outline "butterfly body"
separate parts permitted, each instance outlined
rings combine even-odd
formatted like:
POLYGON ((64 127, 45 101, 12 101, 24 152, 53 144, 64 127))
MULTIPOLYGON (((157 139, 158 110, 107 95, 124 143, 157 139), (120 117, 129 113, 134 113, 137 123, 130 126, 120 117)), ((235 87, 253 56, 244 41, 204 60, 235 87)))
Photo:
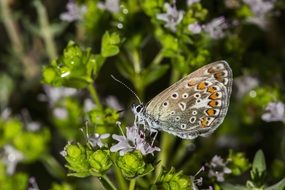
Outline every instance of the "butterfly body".
POLYGON ((183 78, 166 89, 156 96, 144 106, 145 105, 138 105, 133 107, 133 111, 136 117, 136 123, 149 127, 151 131, 162 130, 185 139, 193 139, 199 136, 207 136, 210 134, 222 123, 227 112, 232 86, 232 73, 231 69, 226 61, 219 61, 206 65, 183 78))

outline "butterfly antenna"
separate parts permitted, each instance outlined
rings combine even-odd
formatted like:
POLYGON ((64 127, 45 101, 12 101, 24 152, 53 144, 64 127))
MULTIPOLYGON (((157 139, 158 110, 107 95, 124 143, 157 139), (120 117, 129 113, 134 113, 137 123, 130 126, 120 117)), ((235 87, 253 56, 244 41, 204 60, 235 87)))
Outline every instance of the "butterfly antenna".
POLYGON ((124 86, 131 92, 133 93, 138 100, 141 105, 142 103, 142 102, 136 93, 129 87, 124 83, 118 79, 116 78, 112 75, 111 76, 114 80, 118 82, 124 86))

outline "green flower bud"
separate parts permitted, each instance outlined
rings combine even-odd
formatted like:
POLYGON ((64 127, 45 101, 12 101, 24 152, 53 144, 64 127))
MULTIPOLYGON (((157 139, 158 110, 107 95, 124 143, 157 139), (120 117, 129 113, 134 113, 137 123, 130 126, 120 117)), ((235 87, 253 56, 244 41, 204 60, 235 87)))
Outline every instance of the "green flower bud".
POLYGON ((99 173, 102 173, 106 171, 111 167, 112 163, 110 157, 110 151, 108 150, 100 150, 100 149, 91 154, 88 160, 90 165, 91 165, 91 169, 94 170, 99 173))
POLYGON ((157 184, 157 189, 174 190, 191 190, 191 182, 190 177, 187 176, 182 173, 182 171, 176 173, 174 168, 171 168, 171 170, 169 172, 163 171, 158 180, 156 186, 157 184))
POLYGON ((68 163, 67 168, 76 173, 68 174, 80 177, 88 176, 89 174, 89 170, 90 166, 88 160, 87 161, 87 156, 90 152, 90 151, 85 149, 87 148, 85 147, 79 143, 75 144, 68 144, 65 148, 65 152, 64 150, 63 154, 68 163))
POLYGON ((37 133, 27 132, 23 132, 19 135, 16 136, 13 140, 14 145, 16 149, 17 149, 24 154, 25 161, 31 162, 41 157, 46 153, 47 147, 48 142, 50 138, 50 132, 46 129, 37 133))
POLYGON ((125 156, 120 156, 117 161, 118 168, 119 167, 122 171, 123 175, 128 178, 133 178, 143 174, 145 171, 145 165, 146 165, 143 159, 143 155, 138 151, 133 151, 135 152, 129 152, 124 155, 125 156))

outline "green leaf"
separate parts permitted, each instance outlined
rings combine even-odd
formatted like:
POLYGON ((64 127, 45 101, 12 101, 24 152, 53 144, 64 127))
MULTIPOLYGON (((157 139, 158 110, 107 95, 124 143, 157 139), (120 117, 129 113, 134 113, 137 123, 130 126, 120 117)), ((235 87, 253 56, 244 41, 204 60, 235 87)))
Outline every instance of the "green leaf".
POLYGON ((247 190, 249 189, 245 186, 238 185, 234 185, 226 183, 227 184, 221 184, 221 188, 224 190, 247 190))
POLYGON ((103 36, 101 47, 101 55, 104 57, 108 57, 113 56, 119 53, 119 47, 117 46, 120 42, 120 38, 118 34, 116 33, 109 34, 108 30, 103 36))
POLYGON ((285 178, 283 179, 277 183, 269 187, 265 188, 265 190, 284 190, 285 188, 285 178))
POLYGON ((256 154, 255 155, 253 163, 252 169, 250 173, 251 173, 251 178, 254 180, 258 180, 260 179, 265 175, 266 167, 265 159, 264 154, 262 150, 258 150, 256 154))

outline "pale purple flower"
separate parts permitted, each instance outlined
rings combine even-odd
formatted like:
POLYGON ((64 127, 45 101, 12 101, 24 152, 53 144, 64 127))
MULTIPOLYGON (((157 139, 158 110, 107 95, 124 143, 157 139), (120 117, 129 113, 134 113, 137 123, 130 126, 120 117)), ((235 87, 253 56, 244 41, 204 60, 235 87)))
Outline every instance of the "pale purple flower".
POLYGON ((52 87, 46 85, 44 86, 44 90, 46 94, 46 95, 41 94, 38 98, 42 101, 48 101, 50 105, 53 105, 61 99, 65 97, 74 96, 77 92, 77 90, 73 88, 61 87, 60 88, 52 87))
POLYGON ((75 1, 71 0, 66 4, 66 6, 67 12, 65 12, 60 15, 60 19, 63 21, 71 22, 81 20, 83 19, 83 16, 87 10, 87 7, 84 5, 80 6, 75 3, 75 1))
POLYGON ((196 34, 200 33, 202 30, 202 26, 197 22, 193 23, 188 25, 188 29, 191 33, 196 34))
POLYGON ((101 2, 99 2, 97 3, 97 7, 102 10, 106 10, 112 13, 118 13, 120 10, 120 1, 118 0, 106 0, 105 3, 101 2))
POLYGON ((91 145, 95 148, 97 146, 101 148, 104 146, 104 142, 103 144, 102 140, 105 139, 109 138, 110 134, 101 134, 95 133, 94 135, 89 137, 88 140, 91 145))
POLYGON ((62 120, 67 119, 68 115, 68 110, 67 112, 66 108, 58 107, 54 109, 53 110, 53 115, 57 118, 62 120))
POLYGON ((11 114, 11 109, 10 108, 6 108, 1 112, 0 117, 5 120, 9 118, 11 114))
POLYGON ((28 122, 26 125, 26 128, 30 131, 34 131, 32 132, 38 131, 41 127, 40 123, 35 121, 30 121, 32 122, 28 122))
POLYGON ((176 26, 182 21, 184 12, 179 10, 177 10, 176 6, 172 6, 168 3, 165 3, 164 6, 166 10, 166 13, 161 13, 156 15, 157 19, 165 22, 165 24, 164 26, 174 32, 176 31, 176 26))
POLYGON ((230 28, 229 27, 229 26, 226 22, 225 17, 221 16, 221 17, 216 18, 212 20, 212 21, 208 23, 203 26, 204 31, 210 35, 213 39, 219 39, 225 37, 226 33, 226 29, 230 28))
POLYGON ((71 145, 71 141, 68 141, 64 148, 60 153, 63 157, 66 157, 67 155, 67 147, 71 145))
POLYGON ((29 180, 29 182, 31 185, 32 186, 27 189, 29 190, 40 190, 35 178, 33 177, 32 176, 29 180))
POLYGON ((225 0, 224 3, 226 7, 232 9, 239 8, 241 4, 239 0, 225 0))
POLYGON ((153 154, 154 151, 159 151, 161 150, 157 147, 153 146, 146 141, 141 135, 139 130, 138 127, 134 126, 132 127, 127 127, 126 136, 122 135, 115 135, 117 134, 112 135, 113 139, 118 141, 118 143, 112 146, 110 149, 111 152, 115 152, 119 151, 119 153, 121 156, 128 152, 135 151, 133 150, 138 150, 144 155, 149 154, 153 154))
POLYGON ((106 105, 109 107, 111 107, 117 110, 122 110, 123 108, 123 107, 120 103, 116 97, 112 96, 108 96, 107 98, 106 96, 105 102, 106 100, 106 105))
POLYGON ((237 93, 236 91, 235 96, 239 99, 240 99, 249 92, 253 89, 257 87, 259 85, 259 81, 256 77, 250 76, 242 76, 234 79, 234 84, 237 90, 237 93))
POLYGON ((267 15, 273 10, 276 0, 243 0, 244 3, 248 5, 251 10, 253 14, 254 15, 248 18, 248 22, 255 24, 261 28, 265 30, 268 23, 267 15))
POLYGON ((12 175, 15 171, 17 164, 24 159, 24 158, 23 154, 12 146, 10 145, 5 145, 4 148, 4 153, 2 157, 2 159, 4 163, 6 166, 6 171, 8 175, 12 175))
POLYGON ((212 159, 211 162, 206 164, 209 168, 209 171, 208 176, 211 177, 215 177, 218 182, 223 182, 224 180, 224 175, 226 174, 230 174, 232 171, 226 166, 227 164, 227 162, 224 162, 222 158, 219 156, 215 155, 212 159))
POLYGON ((89 99, 85 99, 84 102, 84 107, 83 105, 84 112, 88 112, 95 108, 95 105, 92 100, 88 98, 89 99))
POLYGON ((266 106, 265 111, 265 113, 263 114, 261 118, 265 121, 267 122, 280 121, 285 122, 285 113, 284 115, 285 110, 284 103, 280 102, 271 102, 266 106))
POLYGON ((189 6, 189 8, 192 4, 196 3, 199 3, 201 1, 199 0, 187 0, 187 6, 189 6))

